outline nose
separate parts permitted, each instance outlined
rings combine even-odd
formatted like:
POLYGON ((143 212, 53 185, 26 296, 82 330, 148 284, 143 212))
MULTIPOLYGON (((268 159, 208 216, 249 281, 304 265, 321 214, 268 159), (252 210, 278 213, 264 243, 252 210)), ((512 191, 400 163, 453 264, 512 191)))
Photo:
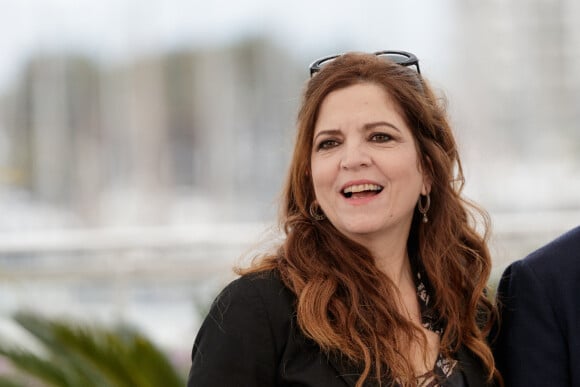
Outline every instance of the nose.
POLYGON ((372 162, 372 160, 368 152, 365 150, 363 144, 348 144, 344 147, 344 151, 342 156, 340 165, 341 169, 354 170, 370 166, 372 162))

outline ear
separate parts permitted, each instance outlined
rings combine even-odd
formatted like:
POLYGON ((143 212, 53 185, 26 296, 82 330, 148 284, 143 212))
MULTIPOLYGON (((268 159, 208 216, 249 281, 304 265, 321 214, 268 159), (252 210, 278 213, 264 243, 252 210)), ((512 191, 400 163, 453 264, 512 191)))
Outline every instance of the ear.
POLYGON ((422 195, 427 195, 431 192, 432 184, 432 175, 428 172, 432 171, 432 164, 431 159, 427 156, 426 158, 425 156, 424 164, 422 169, 423 181, 421 192, 422 195))
POLYGON ((431 191, 432 182, 430 177, 426 175, 423 175, 423 183, 422 185, 421 194, 425 196, 429 194, 431 191))

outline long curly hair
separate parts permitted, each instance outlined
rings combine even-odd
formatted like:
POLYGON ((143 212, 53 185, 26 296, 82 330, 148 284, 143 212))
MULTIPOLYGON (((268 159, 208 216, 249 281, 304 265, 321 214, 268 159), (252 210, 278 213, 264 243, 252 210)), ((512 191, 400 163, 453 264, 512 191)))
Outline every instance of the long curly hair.
POLYGON ((496 315, 496 309, 485 296, 491 265, 487 242, 489 220, 485 212, 461 196, 464 178, 456 143, 446 115, 445 104, 434 93, 426 80, 413 69, 392 63, 369 54, 349 53, 336 58, 308 81, 298 116, 296 142, 282 199, 280 223, 286 237, 277 251, 267 256, 258 257, 250 268, 238 269, 239 274, 275 269, 279 272, 284 283, 297 297, 297 318, 300 329, 328 354, 336 353, 362 368, 357 387, 367 379, 395 381, 404 386, 416 384, 416 377, 402 344, 419 339, 425 346, 425 337, 397 308, 398 291, 394 283, 378 269, 370 252, 363 246, 345 237, 328 220, 314 221, 308 210, 315 200, 310 161, 314 129, 322 102, 330 92, 359 83, 371 83, 381 86, 395 102, 414 136, 422 169, 432 182, 428 224, 422 223, 419 212, 415 212, 407 245, 419 258, 434 294, 434 308, 445 327, 440 343, 441 353, 452 356, 462 346, 467 347, 481 362, 487 371, 490 382, 497 375, 492 354, 485 340, 496 315))

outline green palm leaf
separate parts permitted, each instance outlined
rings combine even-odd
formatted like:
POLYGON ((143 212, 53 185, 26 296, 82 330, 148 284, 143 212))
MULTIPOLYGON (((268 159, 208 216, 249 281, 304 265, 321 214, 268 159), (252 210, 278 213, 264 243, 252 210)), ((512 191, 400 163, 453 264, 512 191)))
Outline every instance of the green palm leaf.
POLYGON ((0 355, 4 356, 10 360, 14 366, 30 375, 39 379, 48 385, 57 386, 70 386, 69 377, 66 373, 66 370, 62 369, 51 362, 27 351, 19 349, 4 346, 0 346, 0 355))
MULTIPOLYGON (((30 312, 19 312, 14 315, 14 320, 18 323, 38 340, 44 346, 46 355, 45 366, 56 368, 55 372, 63 375, 64 380, 51 385, 62 386, 72 386, 95 387, 106 385, 106 380, 80 357, 74 352, 70 350, 69 344, 61 339, 57 334, 58 327, 63 324, 36 315, 30 312)), ((33 372, 29 369, 23 369, 19 363, 14 363, 17 367, 31 373, 33 372)), ((37 356, 27 351, 28 356, 37 356)), ((69 324, 71 330, 75 325, 69 324)), ((45 378, 41 378, 45 382, 49 382, 45 378)))
MULTIPOLYGON (((45 347, 40 355, 24 349, 9 348, 0 344, 0 354, 8 359, 25 375, 32 376, 50 386, 81 386, 85 387, 100 386, 112 386, 124 387, 183 386, 185 382, 166 357, 151 341, 133 329, 126 327, 118 327, 114 329, 76 324, 61 320, 49 320, 31 313, 19 312, 13 318, 45 347)), ((6 383, 14 382, 7 378, 6 383)))
POLYGON ((0 387, 26 387, 26 385, 22 382, 15 378, 11 378, 7 376, 1 375, 0 378, 0 387))

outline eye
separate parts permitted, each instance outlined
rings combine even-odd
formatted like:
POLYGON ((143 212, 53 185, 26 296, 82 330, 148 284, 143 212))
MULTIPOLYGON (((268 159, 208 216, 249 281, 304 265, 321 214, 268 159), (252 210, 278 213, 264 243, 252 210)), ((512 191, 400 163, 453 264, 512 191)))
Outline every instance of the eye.
POLYGON ((392 136, 386 133, 373 133, 370 137, 370 141, 380 143, 388 142, 388 141, 392 140, 392 136))
POLYGON ((327 140, 320 141, 315 149, 320 150, 330 149, 340 144, 339 143, 337 140, 331 139, 325 139, 327 140))

